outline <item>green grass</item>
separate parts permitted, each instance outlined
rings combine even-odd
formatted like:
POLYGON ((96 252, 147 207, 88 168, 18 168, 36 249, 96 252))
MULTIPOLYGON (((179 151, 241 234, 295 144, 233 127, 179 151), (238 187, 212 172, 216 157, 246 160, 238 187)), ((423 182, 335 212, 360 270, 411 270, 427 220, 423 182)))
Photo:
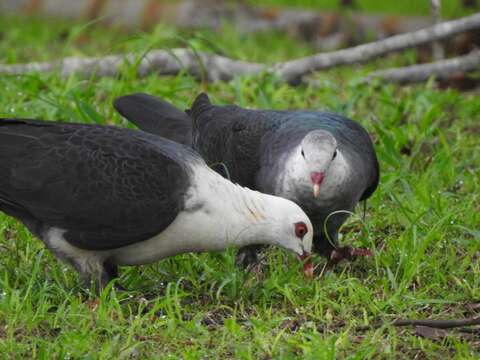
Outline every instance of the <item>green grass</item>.
MULTIPOLYGON (((401 15, 411 15, 428 16, 430 13, 430 1, 406 0, 401 1, 387 0, 382 1, 374 0, 353 0, 356 5, 355 10, 366 12, 401 15)), ((339 10, 340 0, 255 0, 249 0, 249 3, 256 5, 260 4, 266 6, 283 6, 303 8, 309 8, 323 10, 339 10)), ((467 10, 462 7, 461 1, 457 0, 443 0, 441 3, 441 13, 444 18, 456 17, 464 15, 473 10, 467 10)))
MULTIPOLYGON (((415 336, 410 329, 387 326, 361 333, 353 328, 382 319, 387 321, 397 318, 460 318, 473 315, 466 305, 480 299, 480 183, 479 100, 477 94, 437 89, 430 84, 402 88, 392 85, 361 85, 358 80, 370 70, 391 65, 410 64, 415 58, 415 52, 359 66, 346 67, 319 74, 320 88, 290 87, 268 75, 238 78, 228 83, 202 84, 185 74, 171 77, 136 78, 134 65, 126 64, 121 75, 114 79, 84 79, 74 76, 63 80, 58 73, 21 76, 0 76, 0 117, 25 117, 128 126, 112 109, 111 102, 117 96, 137 91, 159 95, 181 107, 187 107, 198 92, 207 90, 215 103, 233 103, 254 108, 301 108, 334 110, 360 121, 372 134, 381 164, 382 176, 380 187, 369 202, 364 226, 359 216, 351 218, 344 228, 342 242, 370 247, 376 253, 374 258, 343 264, 313 281, 305 281, 295 257, 277 249, 268 250, 259 274, 246 273, 234 266, 234 250, 215 254, 182 255, 148 266, 122 269, 120 283, 131 291, 125 292, 105 291, 98 302, 81 292, 79 279, 73 270, 59 262, 16 220, 0 214, 0 354, 6 358, 158 358, 165 359, 236 358, 240 359, 297 358, 305 359, 364 358, 479 358, 480 352, 479 339, 468 339, 453 332, 444 340, 434 341, 415 336), (347 326, 336 327, 342 320, 347 326)), ((269 62, 312 53, 307 44, 295 42, 279 35, 238 36, 232 30, 220 35, 179 33, 171 28, 159 27, 149 34, 128 34, 120 30, 90 27, 78 24, 4 17, 0 19, 0 62, 44 61, 71 55, 99 55, 130 50, 141 53, 150 47, 170 47, 184 44, 208 51, 221 51, 231 56, 269 62)), ((324 259, 314 258, 321 268, 324 259)))

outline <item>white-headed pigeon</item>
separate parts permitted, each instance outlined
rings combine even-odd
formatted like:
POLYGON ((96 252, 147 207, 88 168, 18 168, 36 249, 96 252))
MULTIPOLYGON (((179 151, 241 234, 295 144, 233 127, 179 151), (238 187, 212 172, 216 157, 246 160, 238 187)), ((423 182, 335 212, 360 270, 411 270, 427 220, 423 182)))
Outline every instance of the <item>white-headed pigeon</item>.
MULTIPOLYGON (((311 252, 313 231, 311 222, 299 206, 286 199, 256 192, 232 183, 209 168, 193 150, 175 142, 141 131, 94 125, 74 124, 3 118, 0 122, 0 210, 22 221, 58 258, 66 261, 76 268, 86 282, 94 282, 99 290, 113 277, 117 276, 117 266, 147 264, 179 253, 213 251, 256 244, 276 245, 293 251, 304 261, 311 252)), ((312 270, 310 260, 305 260, 305 275, 311 275, 312 270)))
MULTIPOLYGON (((224 164, 232 181, 256 190, 289 199, 300 205, 310 218, 314 227, 314 250, 330 258, 331 262, 337 262, 343 258, 352 258, 358 255, 369 255, 364 249, 336 248, 339 228, 349 215, 344 212, 328 216, 338 210, 352 211, 358 202, 371 196, 379 183, 379 166, 372 142, 367 132, 360 124, 338 114, 320 111, 302 111, 247 110, 236 106, 213 106, 206 94, 199 95, 190 109, 185 112, 158 98, 145 94, 134 94, 116 98, 114 105, 118 112, 142 129, 158 135, 163 135, 192 146, 198 151, 208 164, 224 164)), ((243 251, 243 258, 247 263, 255 260, 253 251, 243 251)))

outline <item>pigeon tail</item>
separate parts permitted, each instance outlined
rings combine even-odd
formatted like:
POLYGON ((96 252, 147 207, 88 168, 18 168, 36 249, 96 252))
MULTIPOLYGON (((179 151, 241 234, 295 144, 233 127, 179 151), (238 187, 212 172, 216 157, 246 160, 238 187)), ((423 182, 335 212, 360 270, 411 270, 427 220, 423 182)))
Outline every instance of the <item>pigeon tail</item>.
POLYGON ((134 94, 125 96, 115 99, 114 104, 115 109, 124 117, 142 130, 191 147, 192 139, 192 122, 188 114, 160 98, 141 93, 134 94))
POLYGON ((198 117, 200 114, 212 106, 212 105, 208 96, 206 93, 200 93, 197 97, 193 103, 191 108, 187 113, 189 114, 194 118, 198 117))

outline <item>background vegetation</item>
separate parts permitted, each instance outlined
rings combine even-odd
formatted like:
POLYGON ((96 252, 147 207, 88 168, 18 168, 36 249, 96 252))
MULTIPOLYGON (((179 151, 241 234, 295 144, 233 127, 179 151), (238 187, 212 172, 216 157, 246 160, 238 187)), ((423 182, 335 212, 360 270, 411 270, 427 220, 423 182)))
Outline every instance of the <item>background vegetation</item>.
MULTIPOLYGON (((259 271, 247 273, 235 267, 233 249, 224 253, 182 255, 148 266, 122 269, 120 281, 130 292, 105 291, 99 300, 82 292, 76 273, 59 262, 18 222, 0 213, 0 353, 7 358, 239 358, 243 359, 276 358, 332 359, 337 358, 438 358, 442 355, 460 359, 480 357, 480 339, 454 333, 439 341, 417 337, 411 330, 386 326, 361 332, 354 328, 381 319, 387 321, 399 318, 461 318, 474 315, 467 305, 480 299, 480 170, 480 102, 477 91, 462 93, 452 89, 437 89, 432 83, 404 88, 392 85, 361 85, 359 79, 375 68, 414 63, 417 55, 412 51, 362 66, 346 67, 318 74, 321 87, 291 87, 267 75, 238 78, 228 83, 206 84, 184 74, 173 77, 136 77, 134 64, 126 64, 119 78, 85 79, 73 76, 63 80, 58 73, 0 77, 0 116, 33 118, 130 126, 111 109, 115 96, 140 91, 158 95, 185 109, 200 91, 207 91, 216 104, 234 103, 251 108, 293 108, 326 109, 342 113, 362 123, 373 136, 382 168, 381 185, 369 203, 364 222, 360 211, 343 228, 342 242, 371 247, 376 257, 339 265, 334 271, 320 274, 325 260, 316 257, 318 277, 313 281, 305 281, 295 258, 278 249, 268 250, 259 271)), ((153 47, 191 46, 195 48, 268 63, 314 53, 308 45, 275 33, 241 36, 228 29, 221 34, 206 32, 190 33, 159 25, 150 33, 133 33, 92 24, 0 16, 0 63, 53 60, 65 56, 101 55, 126 51, 142 53, 153 47)))
MULTIPOLYGON (((401 15, 430 15, 430 1, 424 1, 412 0, 394 1, 358 0, 353 0, 355 10, 378 13, 401 15)), ((302 8, 311 8, 325 10, 338 10, 340 1, 336 0, 259 0, 261 1, 248 0, 249 3, 259 5, 278 6, 276 5, 291 6, 302 8)), ((473 10, 468 11, 463 8, 461 0, 442 0, 441 5, 442 9, 441 14, 445 17, 451 17, 462 16, 469 12, 473 12, 473 10)))

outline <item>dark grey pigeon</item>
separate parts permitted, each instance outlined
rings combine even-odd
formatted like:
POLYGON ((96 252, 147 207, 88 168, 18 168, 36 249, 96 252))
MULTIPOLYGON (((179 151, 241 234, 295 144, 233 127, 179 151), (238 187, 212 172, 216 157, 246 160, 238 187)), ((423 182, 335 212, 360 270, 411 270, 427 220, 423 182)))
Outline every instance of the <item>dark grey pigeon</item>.
MULTIPOLYGON (((15 119, 11 120, 0 120, 0 210, 22 221, 59 258, 73 265, 87 283, 95 282, 98 291, 113 277, 117 277, 117 266, 146 264, 178 253, 222 250, 231 246, 245 246, 251 244, 272 244, 291 250, 304 260, 311 253, 313 231, 311 222, 301 208, 292 201, 250 190, 234 184, 212 171, 196 153, 183 145, 140 131, 93 125, 72 124, 15 119)), ((308 260, 305 265, 307 276, 312 271, 308 260)))
MULTIPOLYGON (((191 118, 190 133, 193 148, 199 152, 208 164, 223 163, 227 169, 232 181, 260 191, 289 199, 300 205, 310 218, 314 226, 314 250, 328 257, 335 262, 342 258, 369 254, 361 249, 336 248, 339 228, 349 215, 345 213, 330 214, 340 210, 352 211, 358 202, 371 196, 379 183, 379 166, 372 142, 368 134, 361 125, 341 115, 329 112, 299 110, 295 111, 248 110, 235 106, 213 106, 206 94, 200 94, 194 102, 191 109, 186 112, 191 118)), ((114 106, 125 117, 139 127, 161 136, 176 123, 185 124, 185 113, 178 110, 173 118, 170 104, 145 94, 134 94, 116 99, 114 106), (168 117, 163 116, 164 110, 168 117)), ((249 262, 254 260, 252 251, 243 253, 244 259, 249 262)), ((191 143, 189 138, 185 143, 191 143)))

